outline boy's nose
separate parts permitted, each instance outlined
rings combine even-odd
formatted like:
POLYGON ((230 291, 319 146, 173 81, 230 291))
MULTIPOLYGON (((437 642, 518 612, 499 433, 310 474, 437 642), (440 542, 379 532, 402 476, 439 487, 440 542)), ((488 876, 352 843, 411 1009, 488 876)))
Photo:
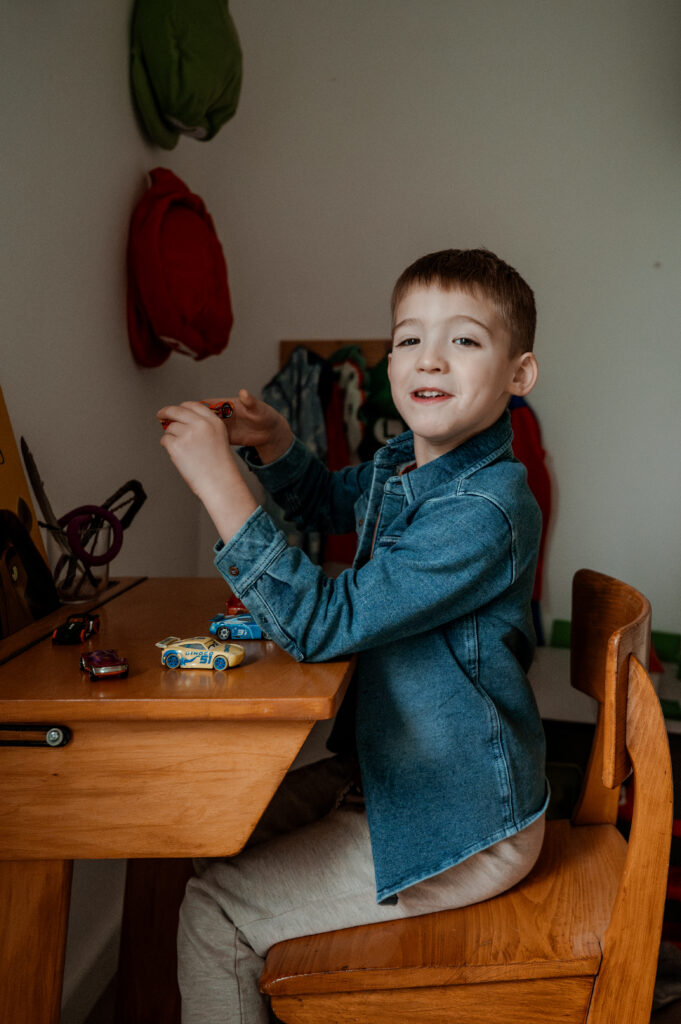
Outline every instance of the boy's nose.
POLYGON ((425 371, 432 372, 440 372, 446 369, 446 358, 441 350, 439 346, 424 346, 420 347, 418 368, 425 371))

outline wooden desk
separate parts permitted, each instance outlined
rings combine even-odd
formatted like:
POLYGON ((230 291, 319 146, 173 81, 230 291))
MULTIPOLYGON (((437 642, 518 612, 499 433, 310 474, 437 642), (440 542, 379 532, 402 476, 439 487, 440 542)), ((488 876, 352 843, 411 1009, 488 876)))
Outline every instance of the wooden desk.
MULTIPOLYGON (((59 725, 71 729, 71 740, 63 747, 0 746, 0 1020, 17 1024, 58 1024, 72 859, 85 858, 180 858, 236 854, 243 846, 315 722, 335 715, 351 673, 352 661, 300 665, 270 642, 247 642, 245 663, 227 672, 163 669, 155 642, 168 635, 189 636, 207 633, 210 618, 222 609, 229 590, 218 578, 125 581, 99 609, 102 632, 86 641, 85 649, 114 647, 127 656, 131 666, 128 680, 91 683, 78 667, 82 647, 55 647, 48 638, 53 624, 64 620, 66 608, 0 643, 0 723, 59 725), (48 637, 27 647, 41 632, 48 637)), ((4 731, 0 739, 21 739, 23 734, 4 731)))

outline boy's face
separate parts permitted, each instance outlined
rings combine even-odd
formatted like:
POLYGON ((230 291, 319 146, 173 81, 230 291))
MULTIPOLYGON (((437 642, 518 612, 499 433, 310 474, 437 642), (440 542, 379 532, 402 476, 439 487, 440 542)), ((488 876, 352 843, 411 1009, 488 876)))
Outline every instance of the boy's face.
POLYGON ((393 399, 398 410, 413 432, 417 465, 423 465, 456 447, 493 424, 503 412, 511 395, 526 395, 534 385, 538 371, 533 353, 510 356, 510 336, 492 302, 479 293, 468 293, 459 289, 445 290, 436 285, 412 287, 396 306, 393 334, 393 345, 389 360, 389 375, 393 399))

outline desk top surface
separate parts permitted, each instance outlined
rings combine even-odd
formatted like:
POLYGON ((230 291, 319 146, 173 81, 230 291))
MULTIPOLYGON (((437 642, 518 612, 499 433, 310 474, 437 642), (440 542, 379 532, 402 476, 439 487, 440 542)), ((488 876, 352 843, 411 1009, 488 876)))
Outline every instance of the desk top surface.
POLYGON ((230 591, 221 579, 159 578, 123 581, 97 609, 101 622, 100 632, 81 644, 66 647, 51 644, 51 630, 72 612, 81 610, 79 606, 67 606, 0 642, 0 720, 6 722, 51 720, 57 710, 64 721, 270 718, 300 720, 332 718, 339 707, 353 668, 352 659, 300 664, 270 641, 243 641, 247 656, 240 666, 223 672, 201 669, 165 669, 161 664, 161 652, 154 644, 170 635, 188 637, 208 634, 211 617, 223 611, 230 591), (87 673, 80 671, 80 654, 87 650, 113 648, 129 659, 129 676, 124 679, 91 682, 87 673))

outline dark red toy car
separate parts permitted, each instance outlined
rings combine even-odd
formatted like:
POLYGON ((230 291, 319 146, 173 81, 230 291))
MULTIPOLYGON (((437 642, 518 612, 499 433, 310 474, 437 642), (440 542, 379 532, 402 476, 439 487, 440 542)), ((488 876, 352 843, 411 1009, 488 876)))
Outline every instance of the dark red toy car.
POLYGON ((100 624, 100 615, 85 613, 69 615, 65 622, 55 628, 52 634, 52 643, 64 645, 82 643, 91 635, 99 632, 100 624))
POLYGON ((127 659, 118 655, 117 650, 97 650, 83 654, 80 660, 81 671, 88 671, 92 681, 102 678, 120 677, 127 676, 129 668, 127 659))

